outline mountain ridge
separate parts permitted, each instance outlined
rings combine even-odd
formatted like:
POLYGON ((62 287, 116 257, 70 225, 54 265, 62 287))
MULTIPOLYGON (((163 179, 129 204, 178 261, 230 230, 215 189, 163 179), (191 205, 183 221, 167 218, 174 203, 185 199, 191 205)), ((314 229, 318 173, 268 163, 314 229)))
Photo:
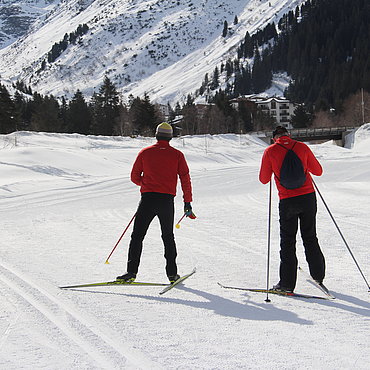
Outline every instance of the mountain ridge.
POLYGON ((10 45, 0 50, 0 78, 14 82, 20 80, 42 94, 71 97, 78 89, 88 96, 94 94, 106 75, 114 82, 119 92, 126 98, 131 94, 135 96, 143 96, 146 92, 153 101, 162 103, 182 101, 199 87, 204 76, 229 57, 235 56, 236 49, 247 31, 251 34, 264 27, 271 22, 277 23, 282 15, 302 4, 304 0, 251 0, 247 1, 203 0, 196 4, 189 0, 184 2, 167 0, 130 0, 126 1, 112 0, 68 0, 53 4, 52 10, 35 21, 28 32, 10 45), (75 31, 82 24, 87 24, 90 30, 68 46, 53 63, 47 62, 47 56, 53 46, 64 39, 65 35, 75 31), (225 21, 229 24, 226 37, 222 37, 222 28, 225 21), (235 17, 239 20, 233 23, 235 17))

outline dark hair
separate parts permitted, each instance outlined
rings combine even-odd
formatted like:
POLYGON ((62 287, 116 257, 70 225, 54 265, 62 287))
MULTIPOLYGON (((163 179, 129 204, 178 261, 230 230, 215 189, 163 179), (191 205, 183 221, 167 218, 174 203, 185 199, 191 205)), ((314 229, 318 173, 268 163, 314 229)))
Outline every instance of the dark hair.
POLYGON ((282 126, 277 126, 273 132, 273 137, 278 136, 285 136, 282 134, 288 134, 288 132, 286 128, 282 126))
POLYGON ((169 141, 173 138, 172 137, 157 135, 156 134, 156 139, 158 140, 162 140, 169 141))

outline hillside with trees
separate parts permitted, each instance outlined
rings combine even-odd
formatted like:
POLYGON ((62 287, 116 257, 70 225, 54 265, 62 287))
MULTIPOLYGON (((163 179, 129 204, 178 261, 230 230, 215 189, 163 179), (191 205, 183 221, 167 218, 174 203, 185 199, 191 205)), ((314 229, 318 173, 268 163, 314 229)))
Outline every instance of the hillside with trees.
POLYGON ((214 71, 213 75, 206 76, 198 93, 207 95, 209 101, 213 101, 216 91, 224 91, 228 97, 232 98, 242 95, 261 93, 270 87, 273 74, 284 72, 290 76, 291 82, 285 93, 286 97, 296 103, 303 103, 310 113, 330 111, 340 115, 346 110, 345 103, 356 93, 359 101, 361 88, 365 91, 365 97, 370 91, 370 7, 370 2, 365 0, 308 0, 301 6, 283 16, 277 25, 271 23, 263 29, 252 35, 247 32, 238 49, 234 60, 229 59, 214 71), (220 88, 222 77, 225 82, 225 87, 220 88))

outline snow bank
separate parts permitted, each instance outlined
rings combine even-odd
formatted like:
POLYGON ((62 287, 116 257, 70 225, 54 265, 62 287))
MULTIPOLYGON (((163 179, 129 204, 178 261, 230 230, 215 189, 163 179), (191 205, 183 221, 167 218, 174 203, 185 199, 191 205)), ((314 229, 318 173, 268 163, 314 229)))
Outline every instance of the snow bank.
POLYGON ((361 151, 361 152, 369 154, 370 152, 370 123, 368 123, 363 125, 347 136, 346 139, 345 147, 351 149, 353 148, 357 151, 361 151))

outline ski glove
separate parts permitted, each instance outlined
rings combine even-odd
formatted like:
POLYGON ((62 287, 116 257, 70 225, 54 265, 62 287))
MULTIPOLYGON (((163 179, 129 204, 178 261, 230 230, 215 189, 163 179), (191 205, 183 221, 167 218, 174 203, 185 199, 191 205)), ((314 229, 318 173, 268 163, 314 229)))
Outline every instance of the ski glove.
POLYGON ((196 217, 192 210, 192 207, 190 202, 184 202, 184 212, 187 218, 188 217, 192 219, 195 219, 196 217))

